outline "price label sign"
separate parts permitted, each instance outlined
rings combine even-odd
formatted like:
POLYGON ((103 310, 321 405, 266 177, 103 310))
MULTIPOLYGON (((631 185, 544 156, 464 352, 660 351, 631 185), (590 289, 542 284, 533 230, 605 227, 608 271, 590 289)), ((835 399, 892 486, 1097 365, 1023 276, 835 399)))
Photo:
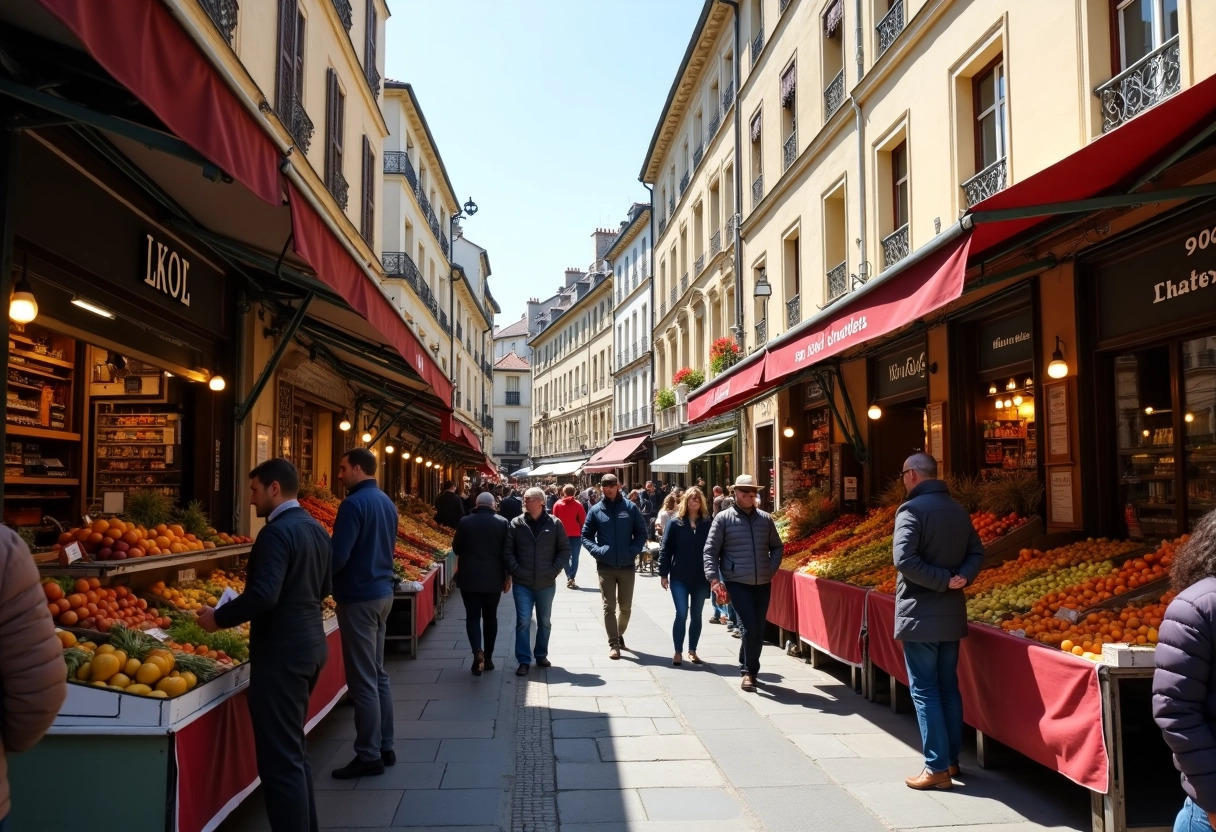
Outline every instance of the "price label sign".
POLYGON ((238 593, 230 587, 225 589, 215 604, 215 609, 218 609, 227 603, 239 597, 239 593, 238 593))
POLYGON ((196 573, 194 568, 178 569, 178 582, 192 581, 196 579, 196 573))
POLYGON ((170 634, 159 628, 151 628, 143 632, 161 642, 164 642, 170 638, 170 634))
POLYGON ((1075 624, 1080 619, 1081 615, 1079 611, 1068 608, 1062 608, 1055 614, 1055 618, 1066 621, 1071 624, 1075 624))
POLYGON ((78 542, 72 542, 63 547, 60 551, 60 565, 67 566, 81 560, 86 559, 85 553, 78 542))

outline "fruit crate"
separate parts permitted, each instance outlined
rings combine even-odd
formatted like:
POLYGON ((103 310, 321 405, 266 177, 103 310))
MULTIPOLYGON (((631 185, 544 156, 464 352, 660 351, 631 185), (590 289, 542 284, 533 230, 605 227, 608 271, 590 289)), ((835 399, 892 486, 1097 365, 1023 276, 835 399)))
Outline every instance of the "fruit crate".
POLYGON ((1021 549, 1030 547, 1032 543, 1044 533, 1044 527, 1042 518, 1036 515, 1025 524, 985 546, 984 567, 991 566, 1016 557, 1021 549))

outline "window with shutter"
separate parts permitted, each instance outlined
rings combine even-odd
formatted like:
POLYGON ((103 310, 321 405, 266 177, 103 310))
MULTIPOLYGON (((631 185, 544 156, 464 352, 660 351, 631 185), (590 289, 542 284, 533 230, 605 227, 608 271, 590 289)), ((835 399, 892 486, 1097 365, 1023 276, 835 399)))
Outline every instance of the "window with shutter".
POLYGON ((336 71, 330 67, 327 71, 327 108, 326 131, 325 176, 326 185, 342 210, 346 210, 348 203, 348 184, 343 175, 344 96, 341 91, 336 71))
POLYGON ((375 0, 367 0, 366 13, 365 17, 366 21, 364 65, 366 78, 374 96, 379 94, 380 88, 380 77, 377 66, 377 53, 378 49, 377 36, 377 28, 378 20, 375 7, 375 0))
POLYGON ((293 105, 292 94, 296 89, 297 24, 298 12, 297 0, 279 0, 278 41, 278 61, 276 83, 276 103, 280 117, 286 122, 290 123, 293 105))
POLYGON ((374 205, 375 183, 374 155, 369 138, 364 134, 363 139, 362 177, 362 200, 361 231, 362 235, 369 245, 374 245, 374 205))

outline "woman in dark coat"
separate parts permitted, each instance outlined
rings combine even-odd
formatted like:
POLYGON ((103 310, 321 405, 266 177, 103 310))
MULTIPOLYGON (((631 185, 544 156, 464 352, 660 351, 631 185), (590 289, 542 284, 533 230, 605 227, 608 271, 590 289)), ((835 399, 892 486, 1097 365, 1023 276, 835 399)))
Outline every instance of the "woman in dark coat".
POLYGON ((1153 686, 1153 715, 1171 751, 1187 797, 1174 825, 1175 832, 1216 829, 1216 510, 1201 519, 1189 540, 1177 551, 1171 572, 1173 589, 1180 593, 1168 606, 1159 630, 1153 686))
POLYGON ((711 525, 709 506, 701 489, 694 487, 684 493, 675 516, 669 520, 662 534, 659 569, 663 588, 671 591, 675 607, 673 630, 674 653, 672 663, 677 666, 681 664, 686 626, 690 660, 695 664, 703 663, 696 653, 702 628, 702 614, 703 606, 710 593, 710 587, 704 576, 704 549, 711 525), (691 610, 691 623, 686 624, 691 610))
POLYGON ((466 611, 466 630, 474 656, 471 669, 474 676, 480 676, 483 670, 494 670, 492 658, 497 636, 497 609, 502 596, 511 588, 510 579, 507 573, 504 552, 509 526, 508 520, 495 513, 493 495, 487 491, 479 495, 473 513, 461 519, 457 526, 452 546, 458 560, 456 580, 466 611))

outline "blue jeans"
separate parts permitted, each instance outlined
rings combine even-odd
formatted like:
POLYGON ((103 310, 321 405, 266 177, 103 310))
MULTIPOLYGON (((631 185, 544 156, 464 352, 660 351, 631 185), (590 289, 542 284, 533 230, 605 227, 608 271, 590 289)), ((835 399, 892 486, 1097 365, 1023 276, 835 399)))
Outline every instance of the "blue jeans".
POLYGON ((0 819, 0 832, 8 832, 9 828, 8 819, 8 814, 6 816, 0 819))
POLYGON ((551 630, 551 613, 556 587, 552 586, 539 590, 513 583, 512 594, 516 609, 515 655, 519 664, 532 664, 534 652, 537 659, 546 658, 551 630), (537 629, 534 651, 529 647, 529 633, 534 608, 536 613, 537 629))
POLYGON ((756 678, 760 669, 760 658, 768 609, 771 597, 771 583, 753 585, 727 581, 726 587, 739 622, 738 626, 741 632, 739 656, 740 672, 756 678))
POLYGON ((686 622, 691 611, 691 620, 687 626, 689 651, 696 652, 703 625, 702 613, 704 604, 710 593, 709 584, 703 579, 688 583, 671 578, 669 586, 675 606, 675 617, 673 627, 673 641, 676 652, 683 652, 686 622))
MULTIPOLYGON (((1188 796, 1174 823, 1173 832, 1211 832, 1212 826, 1205 811, 1200 807, 1188 796)), ((0 832, 2 832, 2 826, 0 826, 0 832)))
POLYGON ((569 536, 570 550, 570 556, 569 561, 565 569, 565 573, 568 580, 574 580, 576 576, 578 568, 579 557, 581 550, 581 536, 569 536))
POLYGON ((961 749, 963 726, 963 706, 958 684, 957 671, 959 656, 959 642, 905 642, 903 645, 911 693, 921 734, 926 768, 935 773, 947 770, 948 766, 958 764, 961 749))

